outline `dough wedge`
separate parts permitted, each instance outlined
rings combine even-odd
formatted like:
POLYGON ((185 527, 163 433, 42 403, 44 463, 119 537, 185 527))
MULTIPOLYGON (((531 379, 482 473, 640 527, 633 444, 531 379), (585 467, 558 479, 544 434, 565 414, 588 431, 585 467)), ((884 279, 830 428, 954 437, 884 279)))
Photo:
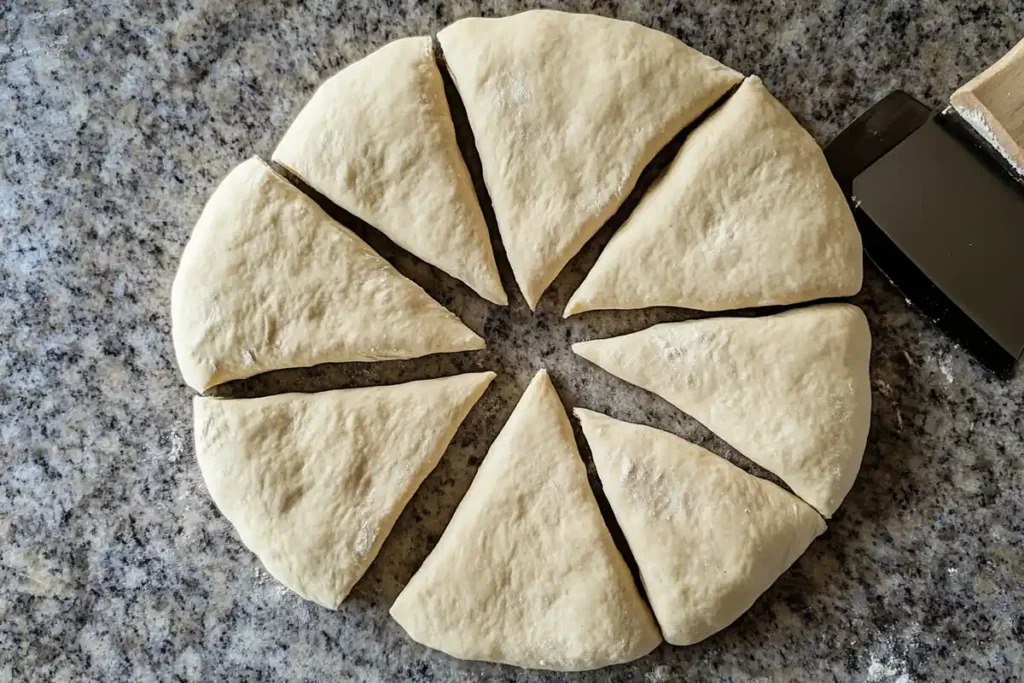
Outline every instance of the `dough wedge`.
POLYGON ((741 75, 666 34, 633 23, 596 16, 537 10, 499 19, 465 18, 438 33, 447 64, 467 110, 502 240, 518 285, 531 309, 566 264, 620 206, 635 184, 640 172, 664 145, 742 79, 741 75))
POLYGON ((691 415, 744 455, 782 479, 797 495, 829 519, 851 489, 860 467, 870 425, 871 401, 869 362, 871 340, 867 320, 859 308, 846 304, 823 304, 755 318, 715 318, 657 325, 633 334, 574 344, 572 351, 614 375, 654 393, 691 415))
POLYGON ((405 505, 445 452, 457 429, 496 375, 484 372, 389 386, 330 391, 312 394, 283 394, 265 398, 228 400, 199 397, 194 398, 196 455, 207 487, 219 509, 235 527, 244 544, 255 553, 274 577, 298 595, 335 610, 372 562, 405 505))
POLYGON ((207 203, 184 250, 171 290, 172 334, 177 361, 186 382, 199 393, 220 383, 278 369, 310 366, 322 363, 413 358, 435 353, 483 349, 484 341, 413 282, 399 273, 352 232, 329 217, 318 205, 254 157, 237 166, 221 183, 207 203))
POLYGON ((404 249, 467 284, 482 297, 502 305, 508 303, 497 270, 487 228, 465 163, 461 155, 429 36, 398 39, 348 67, 323 83, 299 114, 274 151, 272 159, 301 177, 304 181, 338 205, 377 228, 404 249))
POLYGON ((490 449, 443 536, 391 608, 391 614, 415 641, 462 659, 485 660, 529 668, 569 671, 585 670, 630 661, 652 651, 662 638, 607 530, 591 490, 565 411, 545 371, 541 371, 533 380, 490 449))
POLYGON ((677 646, 699 642, 734 622, 790 567, 825 528, 824 520, 809 505, 774 484, 751 475, 709 451, 669 433, 649 427, 623 422, 589 410, 574 410, 590 447, 605 493, 639 567, 646 592, 666 641, 677 646))
POLYGON ((861 288, 863 263, 860 235, 846 201, 817 143, 755 77, 748 77, 736 92, 687 138, 675 159, 610 241, 565 308, 564 316, 597 309, 628 309, 668 306, 715 311, 770 305, 780 305, 855 294, 861 288))

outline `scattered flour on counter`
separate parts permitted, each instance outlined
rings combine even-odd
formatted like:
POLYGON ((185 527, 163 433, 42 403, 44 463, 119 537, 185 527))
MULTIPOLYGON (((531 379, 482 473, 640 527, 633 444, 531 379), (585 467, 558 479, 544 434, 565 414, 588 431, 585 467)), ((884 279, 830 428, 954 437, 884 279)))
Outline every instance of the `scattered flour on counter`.
POLYGON ((890 662, 881 662, 874 659, 869 666, 867 673, 867 681, 873 682, 890 681, 894 683, 909 683, 909 676, 905 671, 901 671, 896 665, 890 662))
POLYGON ((260 588, 266 585, 270 575, 258 564, 253 566, 252 571, 252 581, 254 586, 260 588))
POLYGON ((884 380, 878 379, 873 384, 877 389, 879 394, 887 398, 894 408, 897 425, 899 431, 903 431, 904 427, 904 423, 900 409, 895 400, 893 400, 894 390, 892 386, 884 380))
POLYGON ((262 564, 257 564, 253 566, 252 575, 253 588, 264 591, 264 595, 270 594, 279 598, 290 595, 291 591, 283 584, 274 578, 265 568, 262 564))
POLYGON ((939 368, 943 376, 949 384, 953 383, 955 378, 952 371, 951 359, 948 355, 939 361, 939 368))
POLYGON ((178 462, 181 457, 186 454, 188 443, 187 439, 188 427, 173 427, 167 432, 169 441, 165 443, 162 438, 155 443, 145 446, 144 451, 147 457, 156 460, 166 458, 169 462, 174 463, 178 462), (163 445, 167 443, 167 447, 163 445))
POLYGON ((868 655, 869 659, 865 681, 872 683, 911 683, 915 680, 910 676, 907 654, 912 650, 916 649, 921 628, 919 624, 913 623, 905 630, 899 640, 892 634, 883 635, 878 644, 872 647, 868 655))
POLYGON ((181 430, 176 429, 171 432, 170 440, 171 444, 170 452, 168 458, 172 463, 177 462, 182 455, 184 455, 186 446, 185 438, 183 435, 181 430))
POLYGON ((670 667, 666 665, 658 665, 644 675, 645 683, 667 683, 672 680, 672 675, 670 667))
POLYGON ((877 380, 876 384, 880 394, 888 398, 892 396, 893 392, 892 387, 888 383, 883 380, 877 380))

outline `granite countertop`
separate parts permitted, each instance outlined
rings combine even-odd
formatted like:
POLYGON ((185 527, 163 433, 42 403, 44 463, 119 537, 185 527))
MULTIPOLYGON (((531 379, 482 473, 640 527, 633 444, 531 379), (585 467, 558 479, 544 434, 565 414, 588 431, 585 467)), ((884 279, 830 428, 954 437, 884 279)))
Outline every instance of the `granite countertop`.
MULTIPOLYGON (((559 320, 560 308, 607 235, 583 252, 531 317, 521 302, 499 311, 372 234, 373 245, 486 337, 491 347, 484 353, 395 364, 339 366, 281 373, 221 390, 233 395, 378 383, 478 368, 502 373, 401 518, 370 571, 337 613, 306 603, 279 586, 246 550, 205 493, 191 445, 191 392, 178 376, 170 343, 169 288, 181 251, 207 196, 230 168, 254 153, 266 155, 320 80, 392 39, 435 31, 464 14, 509 14, 527 7, 521 2, 452 3, 338 2, 240 3, 217 0, 169 0, 132 8, 115 1, 15 0, 0 5, 0 128, 0 681, 157 680, 867 680, 1017 680, 1024 676, 1024 370, 1000 383, 929 325, 870 265, 858 303, 868 315, 874 335, 872 431, 859 480, 825 535, 734 626, 694 647, 663 646, 639 662, 576 677, 458 661, 415 644, 388 617, 386 609, 438 538, 492 439, 536 368, 548 366, 564 400, 675 431, 740 462, 738 456, 688 417, 572 357, 569 342, 687 315, 663 310, 559 320)), ((561 7, 631 19, 671 33, 744 73, 756 73, 823 143, 889 90, 901 86, 935 106, 1024 35, 1024 5, 1019 2, 721 2, 697 0, 647 10, 642 2, 553 3, 561 7)))

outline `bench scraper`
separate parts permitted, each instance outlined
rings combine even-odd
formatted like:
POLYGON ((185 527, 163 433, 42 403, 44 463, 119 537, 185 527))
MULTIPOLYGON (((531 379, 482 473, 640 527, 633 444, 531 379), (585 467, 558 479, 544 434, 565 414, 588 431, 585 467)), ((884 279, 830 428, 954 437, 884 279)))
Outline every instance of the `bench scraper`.
POLYGON ((932 319, 946 333, 1000 377, 1009 377, 1024 348, 1024 44, 1023 40, 1004 57, 957 91, 943 110, 935 112, 903 91, 894 91, 863 114, 824 149, 829 165, 853 208, 868 256, 909 301, 932 319))

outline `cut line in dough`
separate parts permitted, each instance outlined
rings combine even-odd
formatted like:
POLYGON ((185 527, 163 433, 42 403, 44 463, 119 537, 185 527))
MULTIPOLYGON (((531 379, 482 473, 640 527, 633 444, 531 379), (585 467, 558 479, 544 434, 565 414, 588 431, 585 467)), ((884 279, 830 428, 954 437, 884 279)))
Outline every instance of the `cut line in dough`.
POLYGON ((508 302, 499 277, 486 225, 468 171, 459 149, 438 66, 434 62, 431 37, 414 37, 395 41, 348 67, 323 83, 293 122, 271 157, 333 202, 378 229, 404 249, 462 281, 491 302, 503 305, 508 302))
POLYGON ((729 625, 750 608, 757 598, 775 582, 825 529, 824 521, 809 505, 774 484, 751 475, 714 454, 679 437, 654 428, 623 422, 592 411, 576 409, 605 493, 640 570, 645 590, 666 640, 675 645, 695 644, 729 625))
POLYGON ((538 372, 490 449, 440 541, 394 603, 390 613, 414 640, 458 658, 506 663, 521 667, 568 671, 585 670, 630 661, 650 652, 662 641, 660 633, 606 527, 594 497, 564 409, 545 371, 538 372))
POLYGON ((537 10, 499 19, 465 18, 437 34, 446 62, 467 111, 503 243, 518 285, 531 309, 565 265, 621 205, 634 186, 641 171, 670 140, 742 79, 741 75, 662 32, 628 22, 596 16, 537 10))
POLYGON ((827 518, 835 512, 853 485, 860 467, 870 425, 871 399, 869 364, 871 340, 867 320, 859 308, 846 304, 822 304, 764 317, 707 319, 657 325, 629 335, 574 344, 573 351, 619 378, 655 393, 699 421, 747 457, 782 479, 793 491, 827 518))
POLYGON ((863 260, 860 235, 848 205, 817 143, 755 77, 748 77, 735 93, 686 138, 677 156, 610 241, 565 308, 564 316, 597 309, 632 309, 668 306, 714 311, 796 303, 855 294, 861 288, 863 260))
POLYGON ((272 370, 325 363, 413 358, 436 353, 483 349, 485 342, 411 280, 404 277, 347 228, 334 221, 313 201, 255 157, 240 164, 222 181, 207 203, 184 250, 171 291, 172 333, 178 363, 187 384, 201 392, 217 384, 272 370))

